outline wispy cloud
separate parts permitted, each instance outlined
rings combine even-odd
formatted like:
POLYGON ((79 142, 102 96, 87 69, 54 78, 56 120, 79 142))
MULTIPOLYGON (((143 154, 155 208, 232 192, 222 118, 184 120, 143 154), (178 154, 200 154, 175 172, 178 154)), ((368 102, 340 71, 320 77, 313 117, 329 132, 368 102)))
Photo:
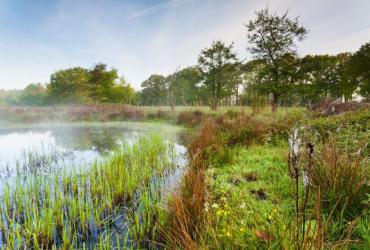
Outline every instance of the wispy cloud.
POLYGON ((189 3, 196 1, 194 0, 169 0, 171 1, 166 1, 159 4, 150 6, 140 10, 130 15, 125 19, 130 20, 138 18, 149 15, 156 12, 167 9, 172 8, 189 3))

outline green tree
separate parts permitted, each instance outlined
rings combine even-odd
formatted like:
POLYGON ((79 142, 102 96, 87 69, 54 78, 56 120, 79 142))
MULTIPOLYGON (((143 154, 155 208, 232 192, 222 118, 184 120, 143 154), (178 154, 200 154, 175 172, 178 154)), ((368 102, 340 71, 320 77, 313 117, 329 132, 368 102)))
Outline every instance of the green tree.
POLYGON ((219 105, 222 98, 230 96, 232 92, 233 86, 230 85, 235 83, 233 82, 230 77, 234 72, 237 68, 238 60, 235 53, 233 51, 233 44, 227 46, 221 41, 214 41, 210 47, 202 50, 198 58, 198 64, 201 71, 204 79, 203 84, 204 95, 208 104, 209 104, 214 111, 219 105))
POLYGON ((46 98, 46 89, 43 84, 39 83, 35 84, 30 84, 27 86, 25 88, 22 92, 19 98, 19 104, 29 106, 40 106, 45 104, 46 98))
POLYGON ((47 85, 48 99, 53 103, 85 103, 88 99, 88 88, 89 74, 88 70, 84 69, 80 67, 70 68, 71 69, 60 70, 52 74, 50 78, 50 83, 51 84, 47 85))
POLYGON ((143 105, 165 105, 167 102, 167 80, 165 76, 159 75, 153 74, 155 75, 152 75, 146 80, 141 84, 142 90, 140 94, 140 103, 143 105))
POLYGON ((107 65, 100 63, 93 67, 89 72, 88 90, 89 96, 92 101, 96 103, 103 103, 110 102, 110 98, 112 97, 113 92, 115 92, 115 87, 118 80, 118 74, 116 69, 107 70, 107 65))
POLYGON ((299 85, 297 91, 301 97, 303 102, 306 103, 316 102, 324 98, 328 98, 334 91, 337 87, 338 82, 337 67, 337 60, 336 56, 322 55, 307 55, 301 59, 301 65, 300 70, 302 77, 299 85))
POLYGON ((129 104, 135 104, 137 100, 136 93, 135 91, 127 81, 122 77, 121 76, 119 84, 112 87, 111 94, 110 99, 109 97, 110 102, 114 103, 129 104))
POLYGON ((348 72, 352 80, 354 80, 358 81, 359 85, 359 94, 368 99, 370 99, 370 42, 365 44, 358 50, 358 51, 354 53, 350 60, 348 64, 348 72))
POLYGON ((241 72, 241 76, 243 85, 243 92, 241 96, 241 105, 258 106, 262 106, 263 98, 260 94, 258 90, 258 85, 260 73, 265 64, 264 60, 257 59, 249 61, 242 64, 240 68, 241 72))
POLYGON ((201 71, 196 67, 187 67, 172 74, 167 77, 169 92, 171 92, 171 98, 170 103, 177 105, 193 105, 198 102, 200 98, 199 95, 199 85, 202 79, 201 71))
POLYGON ((308 31, 303 27, 299 25, 298 18, 290 19, 287 12, 280 16, 276 13, 272 14, 267 7, 263 10, 256 12, 256 19, 251 21, 245 25, 248 31, 248 39, 251 46, 249 50, 256 58, 265 60, 267 66, 264 68, 264 72, 268 77, 269 81, 264 81, 264 84, 269 86, 262 88, 273 95, 273 110, 276 110, 280 98, 287 90, 285 84, 291 84, 285 82, 286 77, 282 77, 282 68, 285 67, 284 71, 287 72, 286 65, 284 65, 287 61, 285 58, 287 54, 296 55, 296 42, 304 39, 308 31))

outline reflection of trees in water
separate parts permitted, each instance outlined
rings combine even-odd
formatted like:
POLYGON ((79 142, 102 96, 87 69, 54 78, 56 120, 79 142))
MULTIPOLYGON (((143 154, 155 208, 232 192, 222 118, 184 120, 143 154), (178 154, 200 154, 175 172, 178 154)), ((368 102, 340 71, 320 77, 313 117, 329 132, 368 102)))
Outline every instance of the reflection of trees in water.
POLYGON ((86 150, 94 150, 100 153, 110 151, 118 147, 120 142, 133 137, 135 133, 139 131, 139 130, 131 128, 113 127, 101 127, 97 126, 75 127, 59 126, 61 127, 39 128, 18 128, 0 129, 0 135, 4 135, 15 132, 19 133, 38 132, 43 133, 50 132, 51 137, 54 137, 57 145, 70 149, 83 151, 86 150))
POLYGON ((72 148, 76 150, 95 150, 99 152, 99 153, 113 150, 118 146, 120 142, 127 138, 132 138, 134 131, 120 128, 111 127, 107 128, 97 127, 70 127, 68 128, 63 128, 55 130, 51 130, 51 135, 56 139, 56 144, 68 148, 72 148))

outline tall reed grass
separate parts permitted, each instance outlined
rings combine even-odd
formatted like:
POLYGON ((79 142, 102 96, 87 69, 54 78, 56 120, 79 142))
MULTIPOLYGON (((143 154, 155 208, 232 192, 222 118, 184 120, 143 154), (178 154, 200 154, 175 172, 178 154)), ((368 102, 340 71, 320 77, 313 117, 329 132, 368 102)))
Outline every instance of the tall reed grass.
POLYGON ((165 214, 163 209, 162 184, 161 178, 168 176, 175 167, 173 144, 167 143, 158 135, 140 137, 131 144, 127 144, 106 160, 97 161, 90 169, 84 170, 77 168, 71 171, 63 171, 49 175, 31 175, 25 179, 18 176, 15 185, 4 185, 2 196, 0 226, 1 231, 0 240, 1 246, 10 249, 67 249, 78 248, 85 249, 89 248, 108 249, 115 247, 149 248, 157 245, 161 240, 158 236, 159 227, 165 220, 165 214))

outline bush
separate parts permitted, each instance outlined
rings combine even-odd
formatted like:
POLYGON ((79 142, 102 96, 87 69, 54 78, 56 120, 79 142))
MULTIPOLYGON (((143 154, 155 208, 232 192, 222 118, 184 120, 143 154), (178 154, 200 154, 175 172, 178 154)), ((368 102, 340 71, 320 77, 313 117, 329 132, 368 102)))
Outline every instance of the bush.
POLYGON ((333 101, 329 99, 325 99, 320 102, 309 107, 310 110, 313 111, 317 112, 318 114, 326 116, 331 115, 336 115, 344 112, 361 110, 362 109, 369 109, 370 105, 370 102, 354 102, 356 101, 348 102, 343 102, 333 101))
POLYGON ((177 123, 180 124, 185 125, 190 127, 194 127, 198 125, 204 120, 205 116, 205 114, 201 111, 197 111, 199 110, 191 112, 187 111, 184 111, 179 114, 177 118, 177 123))

